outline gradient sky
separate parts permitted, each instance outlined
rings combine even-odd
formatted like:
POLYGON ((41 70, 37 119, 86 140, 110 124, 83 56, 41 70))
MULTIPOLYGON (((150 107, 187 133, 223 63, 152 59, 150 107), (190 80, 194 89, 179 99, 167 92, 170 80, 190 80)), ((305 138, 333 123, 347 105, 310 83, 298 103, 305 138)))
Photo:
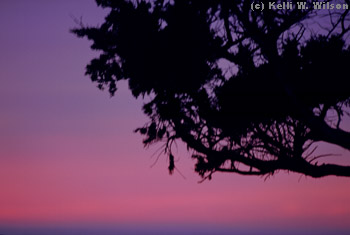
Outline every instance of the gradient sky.
MULTIPOLYGON (((133 100, 126 83, 121 83, 115 97, 110 98, 107 92, 100 92, 84 73, 85 65, 97 54, 89 49, 90 41, 78 39, 68 31, 76 26, 72 17, 81 18, 88 26, 101 23, 106 12, 96 7, 94 1, 75 0, 49 1, 45 0, 21 1, 1 0, 0 5, 0 222, 0 234, 27 234, 34 229, 73 227, 102 229, 111 228, 136 229, 140 233, 147 227, 149 231, 170 227, 178 232, 201 233, 213 231, 227 233, 239 231, 249 233, 290 230, 298 231, 302 234, 308 232, 321 233, 350 232, 350 182, 348 178, 329 177, 316 180, 296 174, 279 173, 268 179, 227 174, 215 174, 212 180, 198 185, 199 176, 194 173, 194 163, 179 142, 177 167, 186 178, 176 172, 172 177, 168 175, 166 158, 162 155, 155 166, 151 167, 157 158, 151 156, 159 146, 144 149, 141 136, 132 132, 147 121, 141 110, 142 100, 133 100)), ((320 146, 321 150, 344 154, 337 160, 350 164, 348 152, 329 146, 320 146)))

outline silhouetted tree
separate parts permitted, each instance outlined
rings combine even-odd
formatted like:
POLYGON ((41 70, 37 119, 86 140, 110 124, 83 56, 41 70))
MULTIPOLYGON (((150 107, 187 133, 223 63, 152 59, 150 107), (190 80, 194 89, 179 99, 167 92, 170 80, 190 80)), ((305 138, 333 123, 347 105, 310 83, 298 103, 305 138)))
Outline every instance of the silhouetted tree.
POLYGON ((205 179, 210 178, 214 172, 231 172, 247 175, 269 175, 281 170, 291 171, 314 177, 321 177, 329 175, 350 176, 350 167, 333 164, 317 164, 314 152, 315 143, 323 141, 350 150, 350 133, 340 128, 350 102, 350 88, 346 85, 349 78, 350 51, 345 39, 349 32, 348 9, 314 10, 311 1, 307 1, 309 9, 267 9, 269 3, 265 0, 265 10, 251 10, 252 1, 244 0, 117 0, 97 0, 98 6, 111 9, 100 27, 88 27, 83 25, 71 31, 80 37, 86 37, 93 42, 91 49, 101 51, 100 57, 92 60, 86 68, 86 72, 100 89, 108 89, 112 96, 117 91, 116 81, 128 80, 130 89, 135 97, 148 96, 152 100, 143 106, 144 113, 149 116, 150 122, 135 131, 145 135, 144 144, 148 145, 164 140, 164 151, 169 157, 169 173, 175 169, 172 147, 174 141, 180 140, 187 144, 193 158, 197 159, 195 170, 205 179), (333 120, 328 119, 331 111, 337 115, 333 120))

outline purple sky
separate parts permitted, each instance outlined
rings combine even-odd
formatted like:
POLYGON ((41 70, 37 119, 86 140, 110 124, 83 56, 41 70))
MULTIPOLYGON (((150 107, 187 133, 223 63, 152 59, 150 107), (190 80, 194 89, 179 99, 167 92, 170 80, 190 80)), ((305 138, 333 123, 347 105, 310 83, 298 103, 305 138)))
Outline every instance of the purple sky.
MULTIPOLYGON (((213 180, 198 184, 200 178, 193 171, 194 163, 179 142, 177 167, 186 178, 176 173, 172 176, 168 176, 166 159, 163 155, 152 169, 156 157, 151 157, 159 146, 144 150, 141 135, 133 133, 134 129, 143 125, 147 120, 141 110, 142 100, 133 100, 126 83, 121 83, 115 97, 110 98, 107 92, 100 92, 84 73, 85 65, 97 54, 89 49, 90 42, 75 37, 69 30, 76 26, 71 16, 82 17, 84 24, 95 25, 102 22, 105 12, 97 7, 93 1, 81 0, 46 1, 42 0, 18 1, 2 0, 0 4, 0 202, 0 233, 19 234, 19 229, 50 226, 59 227, 79 225, 86 228, 94 224, 98 229, 103 227, 136 228, 162 229, 168 225, 181 231, 208 231, 218 227, 229 233, 239 230, 249 233, 294 229, 302 234, 306 231, 329 231, 336 228, 350 232, 350 180, 345 178, 329 177, 317 180, 294 174, 280 173, 266 180, 258 177, 246 177, 229 174, 215 174, 213 180)), ((344 155, 341 161, 350 155, 346 151, 336 150, 344 155)), ((322 147, 330 152, 334 148, 322 147)))

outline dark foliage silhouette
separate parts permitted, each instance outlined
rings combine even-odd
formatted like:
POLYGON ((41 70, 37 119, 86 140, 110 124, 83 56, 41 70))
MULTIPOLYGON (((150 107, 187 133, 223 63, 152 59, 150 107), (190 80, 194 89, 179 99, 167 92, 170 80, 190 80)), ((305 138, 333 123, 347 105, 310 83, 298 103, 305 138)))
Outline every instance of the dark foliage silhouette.
POLYGON ((329 175, 350 176, 350 167, 334 164, 317 162, 319 157, 314 155, 314 145, 322 141, 350 150, 350 133, 340 128, 350 104, 350 88, 346 85, 349 77, 350 50, 346 41, 349 29, 349 9, 315 11, 311 6, 307 9, 279 9, 251 10, 251 0, 172 0, 127 1, 97 0, 98 6, 111 9, 103 24, 98 27, 81 26, 71 31, 79 37, 86 37, 93 42, 91 48, 102 53, 87 66, 86 72, 100 89, 108 89, 112 96, 116 92, 118 80, 127 80, 134 96, 150 97, 151 101, 143 105, 143 112, 150 117, 150 122, 136 130, 145 136, 144 144, 149 145, 158 142, 164 142, 164 151, 169 157, 169 170, 171 174, 175 168, 172 147, 174 141, 180 140, 187 144, 189 150, 197 161, 195 169, 204 179, 210 178, 214 172, 231 172, 247 175, 270 175, 280 170, 295 172, 314 177, 321 177, 329 175), (329 119, 329 112, 336 113, 336 118, 329 119))

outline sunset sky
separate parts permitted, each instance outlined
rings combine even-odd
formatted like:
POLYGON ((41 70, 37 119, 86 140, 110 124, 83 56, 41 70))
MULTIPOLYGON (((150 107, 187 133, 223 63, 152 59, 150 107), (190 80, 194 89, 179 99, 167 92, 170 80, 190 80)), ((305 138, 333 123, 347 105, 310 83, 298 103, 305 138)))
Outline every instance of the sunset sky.
MULTIPOLYGON (((141 112, 142 100, 133 99, 126 83, 120 83, 116 96, 111 98, 108 93, 100 91, 84 74, 86 65, 97 53, 90 50, 88 41, 76 38, 69 30, 77 26, 73 18, 81 19, 85 24, 94 26, 102 22, 106 12, 98 8, 93 0, 64 0, 60 1, 32 0, 1 0, 0 5, 0 228, 0 234, 74 234, 85 230, 84 234, 103 234, 119 232, 132 234, 161 233, 169 229, 171 233, 204 234, 251 234, 262 233, 269 234, 290 231, 290 234, 350 234, 350 178, 329 177, 318 179, 280 172, 269 179, 228 174, 215 174, 212 180, 199 184, 200 178, 194 171, 194 163, 181 144, 175 154, 177 167, 182 175, 175 171, 174 175, 168 176, 166 156, 160 156, 156 164, 158 145, 144 150, 141 136, 132 131, 146 123, 147 117, 141 112)), ((343 154, 336 160, 350 165, 350 152, 324 145, 319 150, 343 154)))

